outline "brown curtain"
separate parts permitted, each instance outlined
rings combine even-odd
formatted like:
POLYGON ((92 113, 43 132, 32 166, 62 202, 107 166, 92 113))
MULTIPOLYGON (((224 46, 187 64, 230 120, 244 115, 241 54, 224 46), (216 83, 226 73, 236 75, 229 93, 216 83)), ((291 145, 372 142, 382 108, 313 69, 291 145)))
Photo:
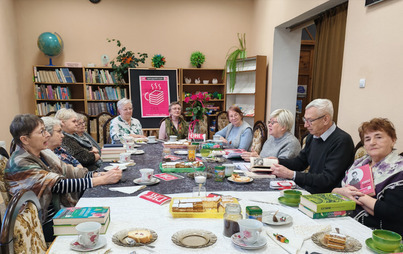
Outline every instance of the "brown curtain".
POLYGON ((337 122, 339 99, 343 57, 347 11, 348 3, 344 3, 325 12, 319 18, 315 20, 316 28, 316 42, 313 67, 312 90, 312 99, 325 98, 330 100, 333 102, 334 110, 334 121, 337 122))

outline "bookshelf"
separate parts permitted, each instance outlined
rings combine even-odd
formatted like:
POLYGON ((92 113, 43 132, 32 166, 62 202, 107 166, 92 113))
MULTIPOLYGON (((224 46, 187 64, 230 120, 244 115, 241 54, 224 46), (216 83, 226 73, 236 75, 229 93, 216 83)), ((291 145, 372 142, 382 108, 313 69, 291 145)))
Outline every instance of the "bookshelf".
POLYGON ((43 116, 52 111, 56 111, 62 107, 72 108, 77 112, 84 112, 94 118, 100 112, 108 112, 117 116, 116 102, 125 97, 129 98, 129 87, 128 83, 119 83, 113 73, 112 68, 86 67, 43 66, 33 66, 34 82, 34 94, 37 116, 43 116))
MULTIPOLYGON (((227 82, 226 89, 226 108, 229 108, 233 104, 240 106, 245 115, 244 120, 253 126, 256 121, 265 121, 266 113, 266 63, 267 57, 258 55, 254 57, 249 57, 244 60, 239 60, 237 64, 237 72, 234 90, 230 91, 229 77, 226 81, 227 82)), ((228 76, 228 69, 227 74, 228 76)))

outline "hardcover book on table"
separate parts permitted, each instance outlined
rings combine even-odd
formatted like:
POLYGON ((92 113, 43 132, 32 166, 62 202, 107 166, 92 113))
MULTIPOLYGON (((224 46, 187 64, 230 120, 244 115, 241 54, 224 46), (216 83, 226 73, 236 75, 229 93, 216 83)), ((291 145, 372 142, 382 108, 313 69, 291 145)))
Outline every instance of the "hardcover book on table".
POLYGON ((110 207, 66 207, 68 208, 63 208, 58 211, 53 218, 54 225, 66 225, 70 224, 72 225, 76 225, 82 222, 92 221, 97 222, 104 224, 108 218, 110 213, 110 207))
POLYGON ((298 209, 309 217, 313 219, 330 218, 343 217, 351 215, 354 212, 351 210, 347 211, 345 210, 341 211, 325 212, 321 212, 317 213, 301 204, 299 204, 299 208, 298 209))
POLYGON ((372 170, 368 163, 366 165, 356 168, 347 172, 347 184, 351 186, 353 186, 360 190, 360 192, 361 192, 370 196, 374 196, 375 194, 374 182, 373 179, 372 170))
POLYGON ((320 194, 302 195, 299 203, 317 213, 320 212, 324 212, 343 211, 354 210, 356 206, 355 202, 342 195, 334 193, 318 193, 320 194))
MULTIPOLYGON (((74 228, 78 225, 74 224, 68 224, 66 225, 54 225, 53 227, 55 236, 62 235, 77 235, 78 233, 76 229, 74 228)), ((101 224, 100 234, 105 234, 109 226, 110 222, 110 216, 108 216, 106 222, 101 224)))

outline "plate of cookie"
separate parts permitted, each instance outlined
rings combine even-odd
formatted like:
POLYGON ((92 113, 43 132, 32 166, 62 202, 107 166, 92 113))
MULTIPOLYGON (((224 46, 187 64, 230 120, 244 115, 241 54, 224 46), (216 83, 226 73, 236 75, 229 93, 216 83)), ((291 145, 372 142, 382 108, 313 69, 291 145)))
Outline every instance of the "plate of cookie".
POLYGON ((232 176, 227 178, 228 181, 236 183, 243 184, 249 183, 253 181, 253 178, 251 178, 247 176, 241 176, 238 174, 232 174, 232 176))
POLYGON ((145 228, 132 228, 128 229, 122 230, 114 234, 111 241, 117 245, 125 247, 131 247, 147 245, 153 243, 158 237, 157 233, 153 230, 145 228))
POLYGON ((319 232, 312 235, 312 241, 319 246, 329 250, 340 252, 354 252, 360 250, 362 247, 361 243, 356 239, 347 235, 342 234, 334 232, 319 232))

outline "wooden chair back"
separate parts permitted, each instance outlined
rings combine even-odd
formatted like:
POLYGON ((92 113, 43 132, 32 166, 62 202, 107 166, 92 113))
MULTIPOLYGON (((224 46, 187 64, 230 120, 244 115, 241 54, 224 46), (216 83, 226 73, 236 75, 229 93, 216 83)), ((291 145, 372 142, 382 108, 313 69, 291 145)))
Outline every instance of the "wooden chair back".
POLYGON ((56 111, 52 111, 48 112, 45 116, 54 117, 56 113, 56 111))
POLYGON ((97 134, 97 142, 102 146, 104 143, 103 136, 104 138, 103 131, 103 127, 108 119, 110 119, 114 117, 113 115, 107 112, 101 112, 96 116, 97 134))
MULTIPOLYGON (((3 201, 6 206, 8 205, 10 199, 10 195, 8 193, 8 188, 4 180, 4 175, 6 167, 8 161, 8 157, 4 156, 5 155, 0 155, 0 190, 3 201)), ((7 153, 4 148, 0 147, 0 150, 4 150, 7 153)))
POLYGON ((216 131, 218 131, 224 128, 229 124, 228 113, 226 111, 222 111, 218 113, 216 117, 216 131))
POLYGON ((103 132, 103 142, 102 146, 101 146, 102 148, 103 144, 111 144, 112 142, 110 134, 110 124, 113 119, 114 118, 111 118, 107 120, 104 124, 102 128, 103 129, 102 134, 103 132))
POLYGON ((257 121, 254 125, 253 130, 253 138, 252 142, 251 149, 259 154, 260 154, 261 151, 264 143, 267 139, 267 128, 265 123, 261 121, 257 121))

